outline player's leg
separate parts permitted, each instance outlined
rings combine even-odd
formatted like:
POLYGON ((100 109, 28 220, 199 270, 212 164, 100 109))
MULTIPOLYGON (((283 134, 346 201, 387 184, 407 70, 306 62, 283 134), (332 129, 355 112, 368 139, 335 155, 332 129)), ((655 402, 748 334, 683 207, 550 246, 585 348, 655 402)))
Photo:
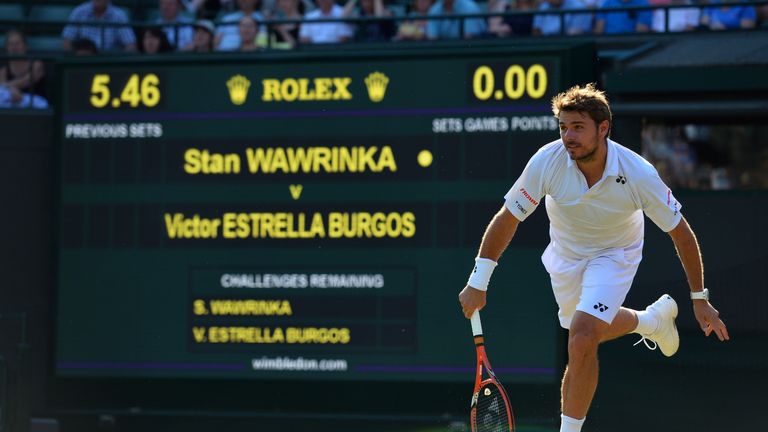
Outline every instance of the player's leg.
MULTIPOLYGON (((614 339, 629 333, 636 333, 640 335, 648 348, 655 349, 657 345, 665 356, 671 356, 676 353, 679 346, 679 338, 675 323, 678 311, 677 304, 671 296, 665 294, 643 310, 634 310, 622 307, 618 304, 620 308, 604 337, 603 341, 614 339)), ((634 278, 641 259, 642 243, 623 250, 619 249, 613 250, 600 257, 590 260, 585 269, 583 280, 585 286, 613 285, 617 287, 613 301, 620 299, 622 304, 634 278)), ((592 307, 600 310, 600 299, 596 297, 597 303, 592 307)))
POLYGON ((598 360, 597 351, 604 334, 609 327, 608 323, 589 314, 576 310, 570 327, 568 341, 568 366, 565 373, 562 400, 562 414, 571 419, 581 420, 585 418, 595 392, 598 380, 598 360))
MULTIPOLYGON (((543 260, 550 274, 554 296, 559 307, 558 316, 562 328, 569 329, 572 323, 581 292, 582 274, 586 261, 581 262, 560 260, 556 257, 547 257, 546 252, 543 260)), ((562 415, 562 427, 561 432, 579 432, 584 421, 583 416, 577 419, 562 415)), ((564 405, 565 397, 570 392, 572 371, 567 365, 562 381, 561 396, 561 413, 564 405)))
POLYGON ((601 342, 630 332, 636 325, 636 315, 621 306, 628 292, 637 268, 637 263, 629 262, 623 258, 621 251, 587 260, 581 278, 581 285, 579 299, 572 316, 566 319, 561 318, 561 323, 565 322, 569 330, 568 353, 568 366, 563 380, 562 397, 562 415, 561 432, 579 432, 584 421, 596 389, 598 381, 598 347, 601 342))
POLYGON ((580 311, 576 311, 570 325, 568 345, 568 364, 563 378, 561 391, 562 399, 561 405, 562 419, 560 432, 579 432, 585 420, 597 387, 599 371, 599 364, 597 352, 599 344, 604 341, 627 334, 637 325, 637 319, 633 310, 622 308, 616 315, 613 322, 609 325, 603 321, 593 316, 580 311))
POLYGON ((640 311, 622 307, 605 333, 601 342, 608 341, 630 333, 636 333, 658 344, 664 354, 670 356, 676 351, 679 344, 679 339, 674 322, 677 314, 676 302, 669 296, 664 294, 661 298, 644 310, 640 311))
MULTIPOLYGON (((547 257, 545 253, 544 261, 551 278, 553 292, 559 308, 558 315, 561 326, 566 329, 572 328, 573 321, 581 294, 582 273, 586 265, 586 260, 580 261, 561 259, 555 256, 547 257)), ((578 372, 580 366, 576 364, 575 369, 568 363, 564 374, 561 391, 561 410, 562 414, 561 432, 579 432, 584 421, 585 413, 579 417, 571 417, 565 414, 566 400, 571 401, 572 387, 571 383, 573 375, 578 372)), ((581 386, 577 378, 576 387, 581 386)), ((573 414, 569 408, 569 413, 573 414)), ((593 390, 594 394, 594 385, 592 385, 593 390)))
POLYGON ((602 336, 601 342, 605 342, 625 335, 631 333, 637 329, 638 325, 638 320, 637 311, 623 307, 621 307, 608 328, 602 336))

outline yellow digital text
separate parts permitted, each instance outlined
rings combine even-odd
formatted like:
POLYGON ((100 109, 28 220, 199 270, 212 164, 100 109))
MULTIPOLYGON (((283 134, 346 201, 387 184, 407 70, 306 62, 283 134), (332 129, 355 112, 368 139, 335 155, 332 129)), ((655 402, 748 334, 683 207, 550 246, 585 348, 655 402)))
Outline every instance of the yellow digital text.
POLYGON ((208 315, 221 316, 293 316, 293 309, 289 300, 261 300, 249 299, 243 300, 221 299, 212 299, 208 300, 198 299, 193 302, 193 314, 200 316, 208 315))
POLYGON ((206 149, 190 148, 185 151, 183 169, 186 174, 197 175, 239 174, 244 166, 249 174, 255 174, 335 173, 396 172, 398 168, 394 152, 390 146, 354 146, 350 147, 338 146, 323 147, 318 145, 310 147, 255 147, 245 149, 244 154, 212 152, 206 149))
POLYGON ((416 215, 412 212, 404 212, 353 212, 305 213, 277 212, 273 213, 259 212, 244 213, 226 212, 219 217, 207 218, 196 214, 189 216, 183 213, 164 213, 165 233, 169 239, 304 239, 324 238, 333 239, 348 239, 412 238, 416 233, 416 215))
POLYGON ((199 327, 192 327, 192 334, 194 342, 200 344, 307 344, 349 344, 351 340, 351 332, 349 328, 343 327, 338 328, 334 327, 260 327, 238 326, 221 326, 199 327))
POLYGON ((297 78, 275 79, 271 78, 262 80, 263 91, 262 96, 262 101, 267 102, 271 102, 316 101, 341 100, 352 100, 352 95, 348 88, 352 81, 351 77, 321 77, 312 79, 306 78, 297 78))

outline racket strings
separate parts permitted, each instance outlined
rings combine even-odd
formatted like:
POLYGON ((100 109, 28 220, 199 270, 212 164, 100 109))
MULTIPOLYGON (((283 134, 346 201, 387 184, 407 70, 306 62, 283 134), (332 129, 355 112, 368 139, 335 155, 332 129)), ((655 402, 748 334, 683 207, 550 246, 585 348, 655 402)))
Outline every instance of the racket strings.
POLYGON ((474 419, 475 423, 473 430, 475 432, 509 432, 511 429, 509 418, 507 405, 500 390, 494 385, 483 386, 479 393, 474 419))

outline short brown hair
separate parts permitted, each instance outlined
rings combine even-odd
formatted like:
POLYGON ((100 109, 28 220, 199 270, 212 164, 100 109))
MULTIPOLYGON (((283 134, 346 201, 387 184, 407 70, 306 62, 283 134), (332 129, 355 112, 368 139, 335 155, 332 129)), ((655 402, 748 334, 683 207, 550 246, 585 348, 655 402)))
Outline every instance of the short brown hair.
POLYGON ((573 112, 584 112, 598 125, 606 119, 609 123, 609 133, 612 125, 612 115, 607 97, 606 98, 605 92, 597 89, 594 83, 589 83, 582 87, 576 85, 557 95, 552 100, 552 109, 554 116, 559 118, 560 111, 573 112))

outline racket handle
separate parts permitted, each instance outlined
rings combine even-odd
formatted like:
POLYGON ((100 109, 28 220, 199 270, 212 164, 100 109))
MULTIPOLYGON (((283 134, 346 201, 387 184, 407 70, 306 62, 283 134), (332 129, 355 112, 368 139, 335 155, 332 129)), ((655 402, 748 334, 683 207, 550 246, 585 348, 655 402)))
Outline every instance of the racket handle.
POLYGON ((479 311, 475 310, 472 315, 470 320, 472 328, 473 336, 481 336, 483 333, 482 328, 479 311))

